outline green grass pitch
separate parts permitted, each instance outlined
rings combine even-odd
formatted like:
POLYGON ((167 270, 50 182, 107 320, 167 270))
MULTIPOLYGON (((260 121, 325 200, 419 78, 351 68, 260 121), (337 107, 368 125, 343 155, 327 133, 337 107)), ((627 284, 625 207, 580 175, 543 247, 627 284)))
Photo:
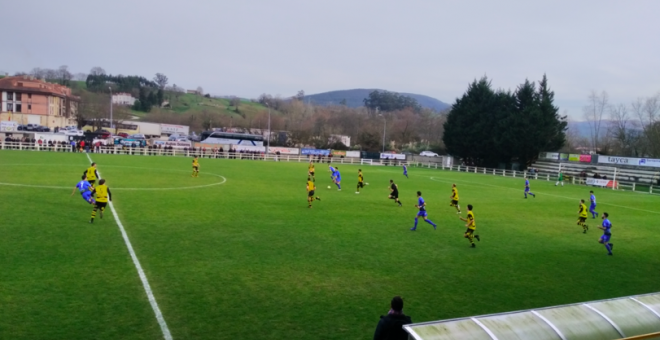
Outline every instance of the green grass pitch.
MULTIPOLYGON (((576 224, 578 199, 588 199, 589 187, 580 186, 555 187, 553 182, 530 181, 537 198, 523 199, 524 179, 416 168, 410 168, 407 180, 399 167, 362 166, 368 186, 355 195, 358 166, 340 165, 344 190, 326 189, 331 185, 326 165, 317 165, 317 194, 323 199, 307 209, 305 188, 307 163, 202 159, 200 178, 191 178, 191 158, 100 155, 90 154, 111 189, 117 214, 125 227, 174 339, 371 339, 380 314, 387 313, 391 296, 404 296, 406 312, 416 322, 539 307, 658 291, 660 279, 659 232, 660 196, 596 189, 599 212, 609 211, 613 227, 614 256, 609 257, 599 240, 598 220, 589 219, 590 229, 586 236, 576 224), (451 183, 457 183, 462 207, 472 203, 481 240, 473 250, 463 236, 464 224, 449 206, 451 183), (417 189, 422 191, 428 205, 429 218, 438 224, 438 231, 421 221, 416 232, 412 232, 417 189), (387 199, 389 178, 399 184, 402 208, 387 199)), ((89 162, 84 154, 0 151, 0 321, 0 339, 162 339, 162 334, 115 221, 109 210, 92 225, 88 224, 92 207, 71 191, 89 162)))

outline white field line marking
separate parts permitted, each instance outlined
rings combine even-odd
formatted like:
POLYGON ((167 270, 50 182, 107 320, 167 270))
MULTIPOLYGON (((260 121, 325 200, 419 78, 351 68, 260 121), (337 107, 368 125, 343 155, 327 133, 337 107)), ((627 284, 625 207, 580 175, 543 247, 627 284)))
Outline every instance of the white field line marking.
MULTIPOLYGON (((433 181, 447 183, 455 183, 453 182, 463 183, 464 185, 479 186, 488 186, 497 188, 501 188, 523 192, 523 189, 519 189, 508 187, 489 184, 484 183, 476 184, 471 183, 473 182, 468 182, 460 180, 453 180, 449 181, 447 180, 443 180, 433 177, 429 177, 433 181)), ((598 203, 601 205, 608 205, 616 207, 634 210, 646 212, 656 214, 660 214, 660 211, 654 211, 625 206, 609 203, 598 203)), ((543 192, 535 191, 541 193, 548 196, 573 200, 578 200, 575 198, 551 194, 543 192)))
MULTIPOLYGON (((109 206, 122 235, 130 255, 132 259, 141 280, 151 306, 155 314, 157 320, 159 324, 165 340, 173 340, 172 336, 155 298, 147 278, 139 261, 125 230, 111 201, 109 201, 109 206)), ((90 162, 93 162, 88 153, 86 155, 90 162)), ((99 179, 101 179, 100 172, 99 170, 99 179)))
MULTIPOLYGON (((209 173, 201 173, 217 177, 222 178, 222 181, 205 185, 182 187, 152 188, 128 188, 114 187, 113 189, 117 191, 119 190, 136 191, 158 191, 175 190, 179 190, 196 189, 209 187, 223 184, 227 181, 225 177, 220 175, 209 173)), ((0 185, 10 186, 27 187, 37 188, 56 189, 71 189, 71 187, 53 186, 32 185, 26 184, 12 183, 8 183, 0 182, 0 185)), ((132 167, 118 166, 104 166, 107 167, 115 167, 126 168, 141 169, 145 169, 154 170, 149 168, 132 167)), ((167 171, 184 172, 189 173, 188 171, 178 170, 169 170, 167 171)), ((41 165, 49 165, 47 164, 38 164, 41 165)))

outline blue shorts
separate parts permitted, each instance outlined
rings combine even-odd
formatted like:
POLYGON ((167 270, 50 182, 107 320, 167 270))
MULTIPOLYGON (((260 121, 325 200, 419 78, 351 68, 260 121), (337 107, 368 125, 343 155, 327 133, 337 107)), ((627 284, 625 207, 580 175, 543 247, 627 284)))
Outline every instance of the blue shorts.
POLYGON ((419 211, 417 215, 419 217, 427 217, 428 215, 427 216, 427 211, 419 211))
POLYGON ((83 193, 82 194, 82 198, 86 201, 91 204, 93 200, 92 197, 92 192, 88 191, 83 193))
POLYGON ((608 235, 603 234, 600 239, 603 243, 606 243, 610 241, 611 235, 612 234, 608 235))
POLYGON ((529 186, 528 188, 527 186, 525 189, 525 192, 529 192, 530 190, 529 186))
POLYGON ((594 210, 596 208, 596 204, 591 204, 589 209, 592 210, 594 210))

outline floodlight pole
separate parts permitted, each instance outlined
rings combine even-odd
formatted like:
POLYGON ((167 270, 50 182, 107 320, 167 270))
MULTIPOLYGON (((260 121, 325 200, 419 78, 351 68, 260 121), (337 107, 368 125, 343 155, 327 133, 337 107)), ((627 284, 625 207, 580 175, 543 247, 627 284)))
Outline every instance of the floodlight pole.
POLYGON ((385 116, 383 116, 384 122, 383 139, 383 153, 385 153, 385 144, 386 128, 386 120, 385 116))
POLYGON ((114 126, 113 121, 113 103, 112 99, 113 95, 112 96, 112 91, 111 87, 109 87, 110 95, 110 129, 112 130, 114 126))
POLYGON ((378 113, 379 109, 380 108, 376 107, 376 113, 377 115, 382 117, 384 121, 383 137, 382 146, 382 153, 385 153, 385 147, 386 129, 386 117, 382 114, 378 113))
POLYGON ((267 138, 266 157, 266 159, 269 153, 270 138, 271 130, 271 111, 270 106, 267 102, 268 112, 268 133, 267 138))

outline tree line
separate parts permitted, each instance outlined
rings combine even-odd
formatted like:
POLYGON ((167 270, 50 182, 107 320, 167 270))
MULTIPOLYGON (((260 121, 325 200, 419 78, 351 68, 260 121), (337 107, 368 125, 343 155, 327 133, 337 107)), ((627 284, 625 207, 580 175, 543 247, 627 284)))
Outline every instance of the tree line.
MULTIPOLYGON (((352 108, 343 105, 329 106, 318 106, 304 102, 304 92, 300 91, 295 97, 287 98, 263 94, 253 101, 266 106, 254 114, 248 114, 246 110, 238 110, 234 115, 223 115, 206 110, 196 113, 175 113, 155 108, 145 119, 162 123, 190 125, 194 131, 207 130, 213 127, 226 127, 237 128, 249 133, 257 133, 268 129, 268 107, 271 111, 271 131, 285 131, 287 138, 275 141, 273 145, 290 146, 312 146, 318 148, 332 148, 341 149, 346 148, 337 142, 333 135, 342 135, 350 137, 352 149, 376 152, 381 150, 403 152, 407 151, 416 152, 427 150, 443 152, 444 146, 441 139, 446 113, 439 113, 426 109, 403 106, 396 107, 383 105, 378 111, 366 107, 352 108)), ((229 104, 237 108, 240 103, 239 97, 229 97, 229 104)))

